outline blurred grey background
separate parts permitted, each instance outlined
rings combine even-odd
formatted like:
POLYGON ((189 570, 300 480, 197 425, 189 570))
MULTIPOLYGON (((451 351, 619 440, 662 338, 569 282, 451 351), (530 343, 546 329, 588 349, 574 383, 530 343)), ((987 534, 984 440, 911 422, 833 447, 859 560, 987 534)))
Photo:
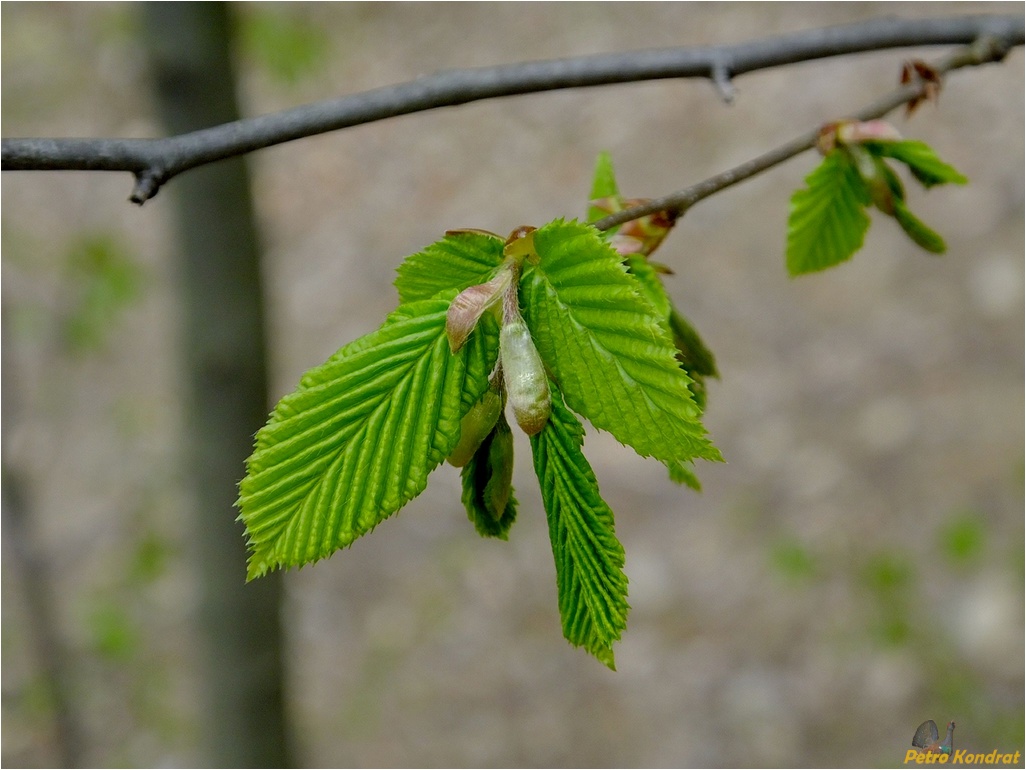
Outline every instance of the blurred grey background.
MULTIPOLYGON (((613 673, 562 639, 544 513, 522 436, 515 482, 522 509, 508 544, 479 539, 460 506, 458 472, 439 468, 424 495, 344 553, 286 577, 288 704, 302 764, 317 766, 886 766, 899 764, 920 721, 956 719, 955 745, 977 751, 1023 750, 1024 633, 1023 424, 1023 53, 1020 47, 1002 64, 957 72, 945 84, 940 103, 892 120, 908 136, 923 139, 972 180, 966 188, 910 189, 912 209, 947 237, 948 255, 929 257, 878 215, 861 253, 840 269, 791 281, 782 260, 789 195, 817 161, 810 153, 696 206, 657 255, 676 270, 668 288, 718 357, 722 380, 711 382, 706 424, 729 463, 699 467, 701 495, 670 484, 663 467, 590 430, 585 447, 626 549, 632 611, 613 673)), ((3 173, 2 235, 5 411, 5 461, 25 475, 33 513, 29 534, 50 569, 76 708, 84 721, 88 765, 174 766, 196 763, 196 666, 190 625, 197 586, 185 555, 187 505, 177 464, 182 402, 168 194, 133 207, 128 174, 3 173)), ((455 226, 496 230, 583 214, 595 155, 610 150, 626 196, 656 196, 699 181, 871 101, 895 85, 903 59, 942 52, 901 50, 801 64, 739 78, 736 103, 728 108, 706 81, 664 81, 515 97, 403 117, 278 146, 250 156, 263 245, 275 399, 344 343, 377 327, 396 302, 391 282, 398 262, 455 226)), ((880 16, 1022 13, 1021 3, 757 4, 287 4, 237 5, 241 108, 250 116, 453 68, 639 48, 722 43, 880 16)), ((3 4, 2 15, 3 136, 159 136, 134 4, 3 4)), ((52 763, 51 705, 39 690, 40 656, 26 630, 26 585, 5 551, 3 575, 3 764, 42 767, 52 763)))

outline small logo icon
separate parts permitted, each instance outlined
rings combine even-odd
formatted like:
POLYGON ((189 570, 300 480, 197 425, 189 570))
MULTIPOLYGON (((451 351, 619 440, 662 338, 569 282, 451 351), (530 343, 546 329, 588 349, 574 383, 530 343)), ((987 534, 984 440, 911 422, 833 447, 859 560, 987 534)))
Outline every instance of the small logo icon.
POLYGON ((950 721, 947 726, 947 732, 945 738, 941 741, 936 723, 932 720, 927 720, 918 727, 912 741, 912 745, 920 750, 920 754, 938 754, 951 755, 953 748, 953 732, 955 728, 955 721, 950 721))

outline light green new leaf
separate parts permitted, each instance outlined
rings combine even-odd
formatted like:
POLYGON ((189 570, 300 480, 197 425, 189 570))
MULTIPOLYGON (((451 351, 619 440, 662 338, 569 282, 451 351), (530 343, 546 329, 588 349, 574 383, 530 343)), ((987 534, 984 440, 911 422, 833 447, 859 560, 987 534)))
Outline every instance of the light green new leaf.
POLYGON ((791 199, 787 239, 787 268, 792 276, 825 269, 848 259, 861 247, 870 219, 863 209, 871 203, 870 195, 853 164, 842 151, 832 151, 805 179, 806 187, 795 192, 791 199))
POLYGON ((907 165, 913 176, 926 188, 945 183, 966 184, 969 180, 955 168, 941 160, 930 146, 919 140, 903 140, 884 142, 866 142, 865 147, 874 155, 891 157, 907 165))
MULTIPOLYGON (((626 263, 632 276, 636 278, 642 296, 652 305, 677 349, 677 359, 692 381, 689 386, 696 403, 702 411, 705 407, 705 376, 718 376, 713 355, 704 344, 691 324, 674 307, 660 275, 648 258, 638 254, 626 256, 626 263)), ((685 476, 671 467, 671 477, 680 484, 685 476)), ((692 476, 685 482, 696 489, 697 480, 692 476)))
POLYGON ((557 576, 558 603, 565 637, 574 645, 581 646, 615 671, 612 647, 626 627, 627 605, 627 579, 623 572, 624 550, 615 535, 613 513, 601 498, 593 471, 582 453, 583 430, 581 424, 565 407, 556 384, 552 382, 552 413, 546 426, 531 439, 535 467, 546 511, 557 576))
POLYGON ((561 387, 568 405, 602 430, 606 430, 644 456, 652 456, 668 464, 699 458, 721 460, 720 454, 709 441, 700 420, 700 412, 688 387, 691 381, 676 360, 676 348, 654 308, 641 296, 636 279, 627 272, 621 257, 599 238, 594 229, 581 223, 556 220, 535 232, 535 245, 541 264, 527 270, 521 283, 522 311, 544 362, 561 387))
POLYGON ((461 417, 486 389, 498 348, 496 323, 484 320, 458 355, 451 354, 445 332, 445 318, 452 292, 447 297, 401 305, 380 329, 344 347, 325 363, 304 375, 298 389, 278 402, 267 425, 259 431, 240 489, 239 507, 251 550, 248 575, 251 580, 276 567, 296 566, 321 559, 348 545, 419 494, 426 486, 428 474, 451 452, 459 435, 461 417))
MULTIPOLYGON (((621 200, 610 153, 603 151, 597 156, 593 178, 593 182, 589 200, 594 201, 604 199, 613 199, 619 202, 621 200)), ((593 205, 588 209, 588 222, 594 222, 606 216, 611 212, 593 205)))
POLYGON ((909 237, 922 248, 936 254, 946 253, 946 244, 943 238, 913 214, 902 200, 895 200, 894 217, 909 237))
POLYGON ((636 279, 639 292, 653 308, 668 332, 672 303, 658 272, 645 255, 633 254, 625 257, 625 262, 631 275, 636 279))
POLYGON ((402 304, 431 297, 450 289, 460 290, 488 281, 503 260, 503 238, 477 231, 464 231, 451 234, 425 248, 422 252, 407 257, 398 268, 395 284, 402 304))
POLYGON ((713 354, 706 346, 691 323, 674 307, 660 275, 647 258, 639 255, 630 255, 626 259, 630 272, 637 280, 641 294, 654 308, 660 319, 665 319, 665 326, 672 338, 677 349, 679 360, 691 378, 706 376, 719 377, 713 354))

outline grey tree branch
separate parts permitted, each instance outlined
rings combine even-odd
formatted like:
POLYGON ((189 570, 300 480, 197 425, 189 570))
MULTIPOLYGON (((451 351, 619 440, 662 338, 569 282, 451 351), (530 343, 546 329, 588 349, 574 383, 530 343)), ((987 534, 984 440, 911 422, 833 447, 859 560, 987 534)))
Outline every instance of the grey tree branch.
POLYGON ((155 195, 166 181, 190 168, 296 139, 405 114, 485 99, 551 90, 670 78, 709 78, 726 100, 732 95, 731 78, 756 70, 834 56, 900 47, 967 44, 984 35, 1001 41, 1007 47, 1023 44, 1024 25, 1022 16, 971 16, 917 20, 884 19, 795 33, 731 45, 664 49, 599 55, 443 72, 403 83, 161 139, 4 138, 0 166, 4 170, 99 170, 132 172, 137 180, 129 200, 141 204, 155 195))
MULTIPOLYGON (((680 217, 695 204, 717 192, 746 180, 816 146, 820 131, 817 127, 764 154, 681 190, 610 215, 593 223, 598 229, 603 230, 661 211, 671 212, 680 217)), ((1003 39, 985 36, 936 62, 933 66, 939 75, 964 67, 981 65, 1002 60, 1010 48, 1003 39)), ((851 115, 854 120, 867 121, 882 117, 922 94, 927 86, 924 82, 914 82, 899 88, 851 115)))

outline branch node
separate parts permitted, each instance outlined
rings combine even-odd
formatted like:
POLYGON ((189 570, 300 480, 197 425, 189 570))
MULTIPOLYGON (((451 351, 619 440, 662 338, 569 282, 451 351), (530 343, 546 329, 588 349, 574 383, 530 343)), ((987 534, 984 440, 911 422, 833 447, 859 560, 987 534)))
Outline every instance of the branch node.
POLYGON ((150 167, 134 172, 135 182, 129 201, 141 206, 148 200, 156 196, 161 186, 168 178, 167 173, 161 169, 153 167, 150 167))
POLYGON ((717 92, 723 101, 728 105, 732 105, 736 94, 736 90, 733 84, 729 67, 721 58, 717 57, 710 69, 710 78, 717 92))
POLYGON ((1008 41, 998 36, 990 34, 984 34, 979 37, 972 43, 970 47, 976 57, 977 63, 1002 62, 1009 52, 1012 46, 1008 41))

